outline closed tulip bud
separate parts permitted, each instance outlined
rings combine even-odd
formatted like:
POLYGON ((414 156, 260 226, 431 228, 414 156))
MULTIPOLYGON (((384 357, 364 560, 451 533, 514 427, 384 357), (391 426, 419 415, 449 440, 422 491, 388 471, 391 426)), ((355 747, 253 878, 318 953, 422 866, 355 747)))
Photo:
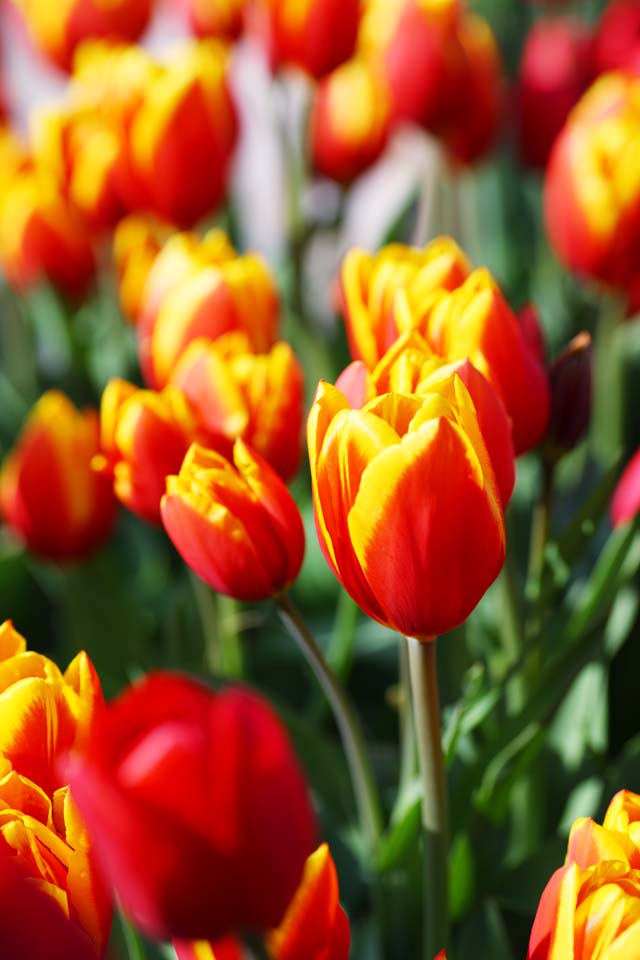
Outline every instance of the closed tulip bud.
POLYGON ((255 0, 251 12, 254 31, 265 46, 269 60, 273 68, 295 66, 317 79, 327 74, 351 57, 355 49, 361 10, 361 0, 307 0, 303 3, 292 3, 287 0, 255 0))
POLYGON ((243 31, 247 0, 188 0, 188 12, 189 20, 192 30, 198 37, 219 39, 228 42, 232 42, 238 39, 243 31))
POLYGON ((63 675, 50 659, 27 650, 24 640, 8 620, 0 626, 0 888, 3 898, 3 921, 0 927, 0 952, 12 960, 29 960, 38 955, 60 959, 97 960, 104 955, 111 919, 111 901, 99 878, 87 830, 79 817, 58 767, 60 753, 83 746, 103 705, 99 680, 86 654, 79 654, 63 675), (29 947, 42 949, 29 954, 29 947))
POLYGON ((115 501, 108 481, 96 475, 91 467, 92 459, 99 450, 99 424, 97 410, 78 411, 63 393, 49 390, 36 404, 26 422, 16 445, 3 462, 0 472, 0 514, 11 529, 30 550, 42 557, 60 562, 71 562, 81 559, 99 547, 110 533, 115 517, 115 501))
POLYGON ((636 0, 610 0, 603 12, 596 29, 593 46, 593 55, 595 71, 601 73, 618 70, 629 70, 640 74, 640 7, 636 0))
POLYGON ((7 183, 0 197, 0 262, 10 283, 20 290, 42 283, 51 283, 63 293, 75 298, 83 296, 91 285, 95 271, 95 259, 87 224, 76 208, 63 196, 53 176, 46 171, 32 169, 19 172, 7 183))
POLYGON ((627 465, 616 487, 611 505, 611 521, 615 527, 634 519, 640 509, 640 450, 638 450, 627 465))
POLYGON ((179 234, 170 238, 156 258, 149 272, 142 296, 143 305, 138 330, 139 354, 143 374, 147 383, 155 388, 160 388, 168 382, 179 358, 190 343, 199 338, 214 340, 229 332, 238 331, 247 335, 252 350, 262 353, 270 349, 276 338, 279 319, 279 301, 275 283, 263 259, 253 254, 238 255, 231 246, 225 234, 220 231, 210 231, 201 242, 193 234, 179 234))
POLYGON ((113 238, 113 255, 118 281, 120 303, 125 316, 134 326, 140 320, 144 303, 143 299, 146 282, 154 262, 169 234, 169 229, 151 218, 132 215, 122 219, 116 227, 113 238))
POLYGON ((421 250, 396 244, 385 247, 375 255, 357 249, 349 252, 343 262, 340 281, 340 291, 351 355, 355 359, 363 360, 367 367, 372 369, 404 330, 402 317, 395 311, 395 300, 399 291, 403 290, 412 311, 422 312, 431 301, 441 295, 443 290, 454 290, 467 278, 471 269, 467 259, 452 239, 440 238, 421 250))
POLYGON ((298 508, 281 480, 266 462, 238 439, 233 447, 233 464, 216 452, 194 445, 190 448, 178 475, 167 478, 167 492, 162 501, 162 520, 172 542, 187 564, 215 590, 240 600, 257 601, 279 594, 297 578, 304 554, 304 531, 298 508))
POLYGON ((571 341, 569 345, 553 362, 549 374, 551 393, 551 412, 545 442, 545 456, 553 461, 558 459, 579 444, 588 430, 591 414, 592 382, 592 357, 591 338, 588 333, 581 333, 571 341))
POLYGON ((382 64, 390 88, 394 120, 411 120, 429 128, 447 96, 452 61, 459 53, 456 43, 456 31, 462 15, 461 0, 400 0, 392 4, 385 0, 370 0, 365 10, 359 37, 359 51, 382 64))
POLYGON ((640 165, 637 154, 640 140, 640 79, 619 73, 602 76, 590 89, 574 109, 555 143, 550 159, 544 184, 544 204, 546 227, 551 245, 560 261, 570 270, 625 293, 640 277, 640 165))
POLYGON ((197 418, 206 444, 230 457, 234 440, 240 437, 267 461, 284 481, 290 480, 297 470, 301 452, 301 436, 304 400, 304 385, 302 368, 290 346, 283 342, 277 343, 268 354, 255 354, 251 352, 247 337, 241 334, 230 334, 215 342, 200 340, 194 341, 183 354, 174 371, 171 382, 183 392, 197 418))
POLYGON ((541 897, 531 935, 527 960, 559 960, 566 957, 578 957, 582 960, 597 960, 606 956, 635 957, 640 949, 640 883, 638 877, 640 858, 637 827, 640 797, 622 790, 612 801, 602 826, 585 819, 576 821, 570 835, 565 865, 554 873, 541 897))
POLYGON ((54 9, 48 0, 17 0, 17 5, 23 14, 31 37, 37 47, 53 62, 63 70, 70 71, 76 49, 83 41, 102 38, 106 40, 133 42, 140 37, 148 23, 153 5, 152 0, 110 0, 106 4, 100 0, 66 0, 54 9))
POLYGON ((185 397, 176 387, 169 387, 160 393, 140 389, 124 381, 116 379, 110 381, 103 393, 100 415, 101 453, 93 459, 94 468, 112 481, 115 494, 127 508, 149 522, 160 522, 160 500, 165 491, 166 477, 176 472, 196 432, 196 423, 185 397))
POLYGON ((546 167, 552 146, 571 110, 583 94, 591 80, 590 47, 589 29, 583 21, 564 17, 548 17, 537 20, 527 35, 521 61, 516 95, 517 127, 519 150, 523 162, 531 167, 542 170, 546 167))
POLYGON ((267 705, 255 695, 239 688, 215 694, 203 685, 176 674, 158 672, 143 679, 108 706, 95 725, 85 750, 71 755, 68 765, 72 792, 93 839, 98 856, 125 910, 142 929, 156 938, 216 940, 241 931, 262 932, 278 925, 300 882, 307 857, 313 845, 314 823, 304 780, 283 727, 267 705))
POLYGON ((317 532, 325 557, 343 586, 361 608, 374 619, 406 635, 425 641, 462 623, 500 571, 504 559, 505 545, 504 521, 493 470, 469 393, 460 377, 453 373, 450 391, 441 386, 423 396, 388 393, 375 398, 358 410, 352 410, 341 391, 321 381, 308 421, 308 441, 317 532))
POLYGON ((317 172, 347 185, 378 159, 387 143, 390 126, 390 99, 384 76, 371 62, 353 59, 339 67, 321 81, 316 91, 310 119, 310 134, 312 161, 317 172))
POLYGON ((158 75, 147 91, 132 122, 130 133, 131 164, 144 192, 146 209, 160 218, 181 226, 189 226, 214 210, 224 198, 229 169, 237 134, 236 112, 227 81, 228 58, 225 48, 214 41, 201 41, 187 49, 158 75))

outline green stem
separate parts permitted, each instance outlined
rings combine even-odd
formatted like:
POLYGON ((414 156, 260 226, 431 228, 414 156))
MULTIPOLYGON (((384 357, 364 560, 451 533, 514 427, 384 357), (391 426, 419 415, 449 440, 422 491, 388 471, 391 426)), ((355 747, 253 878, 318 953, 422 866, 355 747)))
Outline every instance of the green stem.
POLYGON ((341 590, 339 594, 333 633, 327 656, 328 661, 335 674, 343 683, 347 682, 353 664, 355 645, 355 633, 360 611, 360 609, 345 590, 341 590))
POLYGON ((128 960, 146 960, 146 956, 144 946, 141 938, 137 930, 124 914, 120 912, 119 916, 121 928, 127 951, 128 960))
POLYGON ((424 927, 423 954, 424 960, 433 960, 438 951, 449 946, 448 878, 447 791, 441 740, 441 729, 438 691, 435 637, 425 643, 409 637, 408 644, 414 718, 417 735, 419 763, 423 787, 422 806, 422 817, 424 844, 424 927))
POLYGON ((542 489, 540 499, 534 510, 531 531, 527 591, 531 599, 536 602, 540 599, 544 569, 545 553, 550 534, 553 506, 555 467, 551 461, 542 460, 542 489))
POLYGON ((608 465, 612 464, 620 454, 623 446, 624 390, 624 355, 621 345, 620 332, 625 315, 625 304, 623 300, 610 295, 604 297, 594 339, 594 393, 592 423, 592 434, 595 451, 598 458, 608 465))
POLYGON ((216 593, 191 570, 190 576, 195 599, 201 623, 204 645, 204 660, 207 669, 215 675, 231 678, 240 678, 243 674, 243 662, 241 641, 234 626, 236 618, 236 602, 232 599, 216 593))
POLYGON ((330 704, 340 735, 350 773, 360 824, 367 842, 371 865, 374 861, 381 832, 381 813, 377 790, 368 758, 365 741, 360 723, 344 688, 329 666, 318 644, 295 605, 285 593, 276 598, 281 617, 310 665, 330 704))
POLYGON ((402 637, 399 649, 399 676, 400 680, 399 695, 400 739, 401 750, 398 798, 398 804, 413 781, 416 770, 416 734, 411 709, 409 646, 407 639, 402 637))

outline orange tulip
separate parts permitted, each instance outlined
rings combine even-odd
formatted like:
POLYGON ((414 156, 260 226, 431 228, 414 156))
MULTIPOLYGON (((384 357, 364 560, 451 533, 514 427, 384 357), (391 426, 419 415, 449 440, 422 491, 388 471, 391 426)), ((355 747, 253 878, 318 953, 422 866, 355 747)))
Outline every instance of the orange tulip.
POLYGON ((16 446, 5 460, 0 471, 0 512, 9 526, 30 550, 44 557, 59 561, 70 561, 80 559, 97 548, 108 536, 115 518, 115 503, 109 483, 90 468, 92 459, 99 449, 99 426, 97 412, 92 410, 78 411, 64 394, 51 390, 41 397, 29 416, 16 446))
POLYGON ((587 92, 572 112, 567 123, 554 145, 545 179, 544 200, 546 227, 552 247, 563 264, 580 275, 597 280, 608 286, 628 293, 633 288, 640 288, 640 165, 637 160, 637 145, 640 139, 640 78, 619 73, 602 76, 587 92))
POLYGON ((353 59, 339 67, 321 81, 316 91, 310 119, 310 141, 313 163, 318 173, 342 183, 349 183, 379 158, 387 143, 390 126, 390 97, 383 75, 369 62, 363 59, 353 59))
POLYGON ((316 78, 320 78, 350 58, 355 49, 361 10, 361 0, 307 0, 294 4, 286 0, 255 0, 252 10, 252 19, 255 31, 265 45, 271 64, 276 68, 283 66, 297 66, 316 78))
POLYGON ((279 303, 275 283, 264 261, 254 254, 238 255, 223 232, 213 229, 201 240, 189 233, 175 235, 168 240, 150 268, 141 298, 141 317, 138 329, 140 362, 146 382, 156 388, 165 386, 177 362, 189 343, 198 338, 214 340, 231 331, 246 332, 252 351, 267 352, 275 341, 279 316, 279 303))
POLYGON ((505 409, 497 393, 484 376, 475 369, 468 359, 448 363, 433 353, 426 342, 414 329, 400 336, 370 374, 361 361, 353 362, 339 377, 336 385, 346 396, 352 408, 361 408, 368 401, 384 393, 413 394, 423 396, 443 388, 448 399, 454 402, 452 373, 456 374, 465 384, 475 408, 479 426, 493 467, 503 508, 509 503, 515 481, 515 464, 510 422, 505 409))
POLYGON ((241 438, 263 457, 284 481, 290 480, 298 468, 301 450, 301 434, 304 398, 302 369, 290 346, 283 342, 277 343, 268 354, 253 354, 247 338, 244 334, 229 334, 216 341, 196 340, 185 350, 172 375, 171 383, 183 391, 195 415, 207 444, 230 458, 234 439, 241 438))
POLYGON ((231 42, 237 40, 243 32, 247 0, 188 0, 188 15, 191 26, 195 34, 200 37, 209 37, 231 42))
POLYGON ((214 210, 225 195, 228 172, 237 134, 236 112, 227 83, 227 55, 224 47, 214 41, 202 41, 187 48, 158 75, 144 96, 131 125, 129 146, 133 171, 145 191, 145 209, 161 218, 182 226, 189 226, 214 210))
POLYGON ((95 259, 87 224, 76 208, 63 197, 55 178, 47 171, 42 169, 22 169, 5 184, 0 197, 0 261, 10 283, 20 290, 44 282, 49 282, 71 297, 81 297, 86 293, 92 282, 95 270, 95 259))
POLYGON ((100 0, 66 0, 54 6, 47 0, 16 0, 16 4, 23 14, 31 37, 36 45, 47 57, 64 70, 70 70, 76 48, 84 41, 93 38, 102 38, 110 40, 135 41, 143 32, 149 20, 154 0, 109 0, 108 4, 100 0))
POLYGON ((0 888, 10 874, 12 891, 23 888, 24 900, 17 898, 16 909, 4 913, 0 941, 4 955, 15 960, 30 960, 27 945, 38 942, 31 930, 35 915, 29 915, 29 907, 38 909, 36 926, 42 924, 53 945, 64 942, 81 959, 102 957, 108 936, 111 916, 111 903, 98 877, 88 835, 58 770, 58 757, 64 751, 82 746, 102 705, 102 693, 94 668, 84 652, 78 655, 63 675, 50 659, 26 650, 26 643, 8 621, 0 626, 0 888), (39 890, 36 899, 27 890, 39 890))
POLYGON ((612 799, 602 827, 590 820, 577 820, 571 831, 565 865, 552 876, 541 898, 531 935, 527 960, 563 960, 568 956, 580 960, 595 960, 604 956, 635 958, 640 950, 640 878, 637 870, 640 865, 640 797, 627 791, 622 791, 612 799))
POLYGON ((473 403, 461 378, 453 371, 450 383, 442 382, 424 396, 389 393, 376 397, 359 410, 352 410, 341 391, 321 381, 308 421, 308 442, 317 530, 324 555, 345 589, 369 616, 408 636, 427 640, 456 626, 466 618, 498 574, 505 556, 505 531, 499 493, 473 403))
POLYGON ((295 580, 300 569, 304 551, 304 531, 299 511, 282 481, 259 455, 251 451, 240 439, 233 447, 233 464, 217 453, 194 444, 187 454, 178 476, 169 477, 161 509, 164 526, 174 545, 189 566, 215 590, 241 600, 261 600, 279 593, 295 580))
POLYGON ((533 448, 542 438, 549 416, 549 388, 545 371, 536 350, 530 345, 523 329, 488 272, 482 269, 469 273, 469 266, 463 254, 452 241, 445 238, 434 241, 423 252, 393 244, 373 256, 354 249, 347 256, 343 264, 341 282, 344 309, 352 355, 372 368, 400 333, 413 329, 418 330, 437 354, 450 361, 468 358, 496 389, 512 421, 514 447, 517 454, 533 448))
POLYGON ((94 466, 101 474, 112 479, 116 496, 129 509, 144 519, 154 522, 160 522, 160 501, 165 489, 166 476, 177 471, 196 431, 196 423, 185 397, 176 387, 169 387, 160 393, 140 389, 125 381, 114 379, 109 382, 103 394, 100 415, 101 447, 102 453, 94 458, 94 466))

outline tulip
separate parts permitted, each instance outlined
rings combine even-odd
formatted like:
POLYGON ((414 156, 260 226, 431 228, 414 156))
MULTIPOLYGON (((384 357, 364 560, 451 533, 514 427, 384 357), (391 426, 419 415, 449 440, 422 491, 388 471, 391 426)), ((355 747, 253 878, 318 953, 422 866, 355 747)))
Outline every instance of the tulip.
POLYGON ((95 960, 103 956, 111 920, 111 903, 97 872, 89 838, 58 769, 59 753, 84 744, 103 705, 99 681, 86 654, 80 653, 63 674, 49 658, 27 651, 25 640, 7 620, 0 628, 0 888, 3 907, 0 940, 1 955, 14 960, 30 960, 35 955, 66 959, 95 960))
POLYGON ((189 566, 215 590, 240 600, 256 601, 281 593, 298 576, 304 553, 304 532, 301 517, 293 499, 278 476, 261 457, 237 439, 233 449, 233 464, 217 453, 194 444, 188 451, 178 475, 167 478, 167 492, 162 501, 161 509, 164 526, 175 547, 189 566))
POLYGON ((591 414, 592 372, 592 360, 591 337, 586 333, 581 333, 571 341, 569 345, 556 359, 551 367, 549 375, 551 394, 551 413, 547 430, 545 456, 554 461, 576 447, 588 430, 591 414))
POLYGON ((188 16, 192 30, 199 37, 204 38, 208 37, 230 42, 237 40, 243 32, 245 12, 248 0, 188 0, 188 16))
POLYGON ((20 170, 5 186, 0 197, 0 261, 10 283, 20 290, 45 282, 51 283, 64 293, 75 298, 83 297, 92 283, 95 270, 95 258, 87 225, 77 209, 64 198, 54 178, 45 169, 20 170))
POLYGON ((640 450, 638 450, 628 463, 616 487, 611 504, 611 522, 615 527, 633 520, 640 509, 640 450))
POLYGON ((385 393, 414 394, 425 397, 432 392, 443 391, 449 401, 455 402, 452 374, 456 374, 466 386, 476 411, 479 427, 493 467, 502 504, 506 508, 511 496, 515 482, 515 464, 510 422, 505 409, 497 393, 484 376, 466 359, 449 364, 433 353, 426 342, 416 331, 412 330, 400 336, 370 375, 361 362, 355 361, 338 378, 336 385, 347 398, 352 408, 361 408, 371 399, 385 393))
POLYGON ((227 57, 224 47, 213 41, 202 41, 188 48, 159 74, 149 88, 134 116, 130 132, 130 151, 132 168, 144 191, 146 209, 160 218, 181 226, 189 226, 214 210, 224 198, 229 168, 237 135, 236 113, 227 82, 227 57))
POLYGON ((371 63, 362 59, 353 59, 339 67, 321 81, 316 91, 310 119, 310 141, 313 164, 317 172, 347 185, 376 161, 386 147, 390 126, 390 100, 384 77, 371 63))
POLYGON ((308 0, 304 3, 291 4, 288 0, 255 0, 252 11, 253 29, 264 45, 272 67, 296 66, 318 79, 327 74, 351 57, 355 49, 361 10, 361 0, 308 0))
POLYGON ((147 278, 155 260, 168 236, 168 229, 151 218, 132 215, 121 220, 115 230, 113 240, 113 255, 118 281, 120 303, 125 317, 134 325, 138 323, 143 309, 143 296, 147 278))
POLYGON ((554 873, 542 895, 532 930, 527 960, 558 960, 569 957, 591 960, 606 956, 634 957, 640 949, 640 886, 638 871, 640 860, 638 827, 640 807, 640 797, 627 791, 622 791, 612 799, 602 827, 588 819, 577 820, 571 831, 565 865, 554 873))
POLYGON ((628 69, 640 74, 640 8, 636 0, 611 0, 604 10, 596 29, 593 46, 593 55, 595 70, 599 73, 628 69))
POLYGON ((10 528, 31 551, 45 558, 62 562, 80 560, 101 545, 110 533, 115 517, 115 502, 108 482, 95 474, 91 467, 92 459, 99 449, 99 425, 97 412, 92 410, 78 411, 63 393, 50 391, 41 397, 28 418, 16 445, 3 462, 0 472, 0 513, 10 528))
POLYGON ((382 64, 390 87, 394 119, 413 121, 429 128, 445 100, 451 95, 449 70, 451 57, 456 54, 456 31, 462 15, 461 0, 400 0, 392 5, 386 0, 371 0, 365 11, 359 39, 359 51, 382 64))
POLYGON ((352 410, 341 391, 321 381, 308 421, 308 441, 317 532, 325 557, 345 589, 370 617, 408 636, 427 640, 456 626, 466 618, 497 575, 504 561, 505 541, 504 521, 493 471, 469 393, 459 376, 452 372, 452 384, 422 396, 388 393, 367 402, 361 410, 352 410))
POLYGON ((146 382, 157 389, 164 386, 169 380, 179 358, 192 341, 199 338, 214 340, 231 331, 246 333, 252 350, 261 353, 267 352, 275 341, 279 316, 279 304, 276 286, 264 261, 254 254, 237 255, 223 232, 211 230, 200 242, 193 234, 178 234, 169 239, 150 268, 141 298, 142 305, 138 333, 140 363, 146 382))
POLYGON ((294 897, 279 928, 268 936, 267 943, 271 956, 276 960, 349 960, 350 932, 348 919, 339 902, 339 892, 337 872, 328 846, 323 843, 307 860, 301 884, 294 897))
POLYGON ((544 185, 544 204, 546 227, 550 242, 558 258, 568 269, 625 293, 640 278, 640 165, 637 161, 637 146, 640 135, 640 79, 620 73, 602 76, 588 91, 571 114, 552 151, 544 185))
POLYGON ((529 166, 541 170, 545 168, 555 139, 564 125, 569 113, 585 91, 591 79, 589 52, 590 38, 588 27, 582 21, 563 17, 539 19, 528 33, 520 65, 516 99, 519 149, 523 162, 529 166))
POLYGON ((314 826, 305 783, 283 727, 267 705, 255 695, 239 688, 216 694, 195 681, 174 673, 158 673, 145 678, 105 708, 84 751, 72 754, 67 763, 73 795, 92 835, 98 856, 125 910, 144 931, 159 939, 217 940, 245 930, 258 934, 279 924, 301 879, 305 861, 312 847, 314 826))
POLYGON ((165 489, 166 477, 177 471, 196 432, 196 423, 184 395, 176 387, 169 387, 160 393, 140 389, 125 381, 112 379, 103 392, 100 416, 101 453, 94 457, 93 465, 98 472, 111 480, 116 497, 130 510, 145 520, 160 523, 160 501, 165 489))
POLYGON ((138 39, 146 27, 150 17, 153 4, 152 0, 110 0, 106 4, 100 0, 69 0, 54 11, 48 0, 17 0, 17 5, 23 14, 31 37, 35 44, 51 61, 64 70, 69 71, 77 48, 84 40, 100 38, 132 42, 138 39))
POLYGON ((549 415, 549 390, 546 373, 535 350, 531 348, 520 323, 510 309, 488 271, 481 269, 470 274, 467 262, 452 240, 442 239, 432 242, 423 253, 394 244, 373 256, 354 251, 347 255, 342 270, 342 288, 349 339, 353 355, 372 367, 400 332, 416 329, 423 335, 432 350, 449 361, 467 358, 489 381, 498 393, 512 421, 514 447, 517 455, 532 448, 542 439, 549 415))
POLYGON ((301 450, 301 434, 304 398, 302 369, 290 346, 283 342, 277 343, 268 354, 258 355, 251 352, 247 337, 242 334, 230 334, 217 341, 195 340, 185 351, 172 374, 171 382, 181 390, 189 402, 208 445, 230 458, 234 439, 241 438, 266 460, 284 481, 290 480, 298 468, 301 450))
POLYGON ((203 941, 174 941, 173 945, 175 950, 177 960, 245 960, 245 953, 237 938, 226 938, 214 943, 203 941))

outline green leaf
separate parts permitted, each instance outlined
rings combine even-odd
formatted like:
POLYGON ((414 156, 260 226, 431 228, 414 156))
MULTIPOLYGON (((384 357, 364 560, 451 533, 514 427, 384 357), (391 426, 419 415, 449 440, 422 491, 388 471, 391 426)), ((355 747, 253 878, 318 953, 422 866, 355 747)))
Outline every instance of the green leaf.
POLYGON ((377 869, 380 873, 384 873, 397 867, 405 858, 409 851, 413 850, 418 842, 421 828, 421 782, 417 777, 405 795, 406 799, 401 809, 396 815, 390 828, 381 840, 377 860, 377 869))

